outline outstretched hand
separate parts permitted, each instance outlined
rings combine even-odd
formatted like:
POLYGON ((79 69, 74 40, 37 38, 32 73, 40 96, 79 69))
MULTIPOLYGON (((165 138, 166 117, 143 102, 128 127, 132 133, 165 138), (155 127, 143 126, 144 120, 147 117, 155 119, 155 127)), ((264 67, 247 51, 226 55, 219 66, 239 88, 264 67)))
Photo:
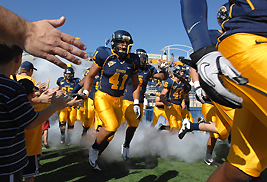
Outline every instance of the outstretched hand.
POLYGON ((61 96, 56 96, 56 92, 54 92, 52 96, 51 102, 51 106, 52 105, 57 109, 55 110, 59 110, 64 109, 64 108, 69 106, 68 103, 71 99, 71 98, 63 94, 59 95, 61 96))
POLYGON ((65 21, 65 17, 62 16, 60 19, 52 20, 44 20, 33 22, 27 22, 26 34, 24 37, 22 48, 27 52, 33 55, 38 57, 43 58, 57 65, 62 68, 66 68, 68 66, 55 56, 57 55, 72 62, 76 64, 81 64, 81 61, 76 57, 74 55, 84 59, 88 58, 88 54, 81 50, 86 50, 86 46, 81 42, 73 37, 58 30, 57 28, 63 25, 65 21))

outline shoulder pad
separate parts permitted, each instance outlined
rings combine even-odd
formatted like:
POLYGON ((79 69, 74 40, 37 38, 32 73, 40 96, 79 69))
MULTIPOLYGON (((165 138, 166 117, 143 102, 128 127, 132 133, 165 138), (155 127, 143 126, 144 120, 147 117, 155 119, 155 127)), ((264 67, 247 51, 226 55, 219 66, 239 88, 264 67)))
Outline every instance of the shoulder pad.
POLYGON ((98 47, 96 50, 100 52, 98 53, 102 53, 105 54, 105 53, 109 55, 113 54, 110 48, 102 46, 98 47))
POLYGON ((60 81, 64 79, 64 77, 60 77, 56 80, 59 81, 60 81))

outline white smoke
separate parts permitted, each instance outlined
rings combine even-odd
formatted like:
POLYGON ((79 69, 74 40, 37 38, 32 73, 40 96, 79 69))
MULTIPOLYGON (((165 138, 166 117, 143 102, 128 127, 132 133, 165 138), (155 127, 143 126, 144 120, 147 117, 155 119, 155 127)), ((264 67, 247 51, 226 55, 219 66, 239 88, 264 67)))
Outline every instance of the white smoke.
MULTIPOLYGON (((157 124, 155 127, 151 127, 149 122, 141 122, 137 129, 130 145, 130 156, 139 156, 141 157, 151 155, 157 155, 163 158, 174 157, 182 161, 190 163, 195 162, 203 158, 205 155, 208 137, 209 136, 201 132, 188 133, 181 141, 178 137, 178 133, 172 133, 166 130, 158 131, 157 124)), ((121 156, 120 152, 121 150, 121 146, 124 141, 126 128, 125 126, 121 126, 116 133, 114 139, 110 143, 109 147, 102 153, 103 157, 110 158, 112 157, 114 159, 121 156)))
MULTIPOLYGON (((173 134, 167 131, 157 131, 158 125, 151 127, 149 122, 147 122, 143 119, 136 131, 130 146, 130 156, 140 156, 157 155, 163 158, 174 157, 182 161, 190 163, 202 160, 205 155, 208 137, 208 135, 203 132, 199 132, 189 133, 181 140, 178 139, 177 133, 173 134)), ((37 82, 46 82, 47 78, 50 78, 50 88, 55 88, 57 78, 63 76, 64 70, 45 60, 37 58, 33 60, 34 67, 38 69, 33 76, 37 82)), ((124 141, 126 128, 126 124, 121 126, 116 133, 114 138, 101 156, 109 161, 121 157, 121 146, 124 141)), ((97 134, 91 129, 85 137, 81 138, 82 130, 82 124, 77 120, 71 137, 71 144, 80 145, 89 149, 94 142, 97 134)), ((49 135, 48 142, 50 146, 54 148, 62 146, 60 143, 60 131, 59 129, 57 113, 55 113, 51 122, 51 127, 48 131, 49 135)), ((75 77, 83 78, 83 75, 86 69, 91 66, 92 62, 83 61, 83 64, 79 66, 73 65, 75 69, 75 77)), ((166 123, 161 116, 158 123, 166 123)))
MULTIPOLYGON (((165 130, 159 132, 156 124, 155 128, 150 126, 150 122, 146 122, 142 121, 137 129, 130 145, 130 156, 137 156, 142 157, 152 155, 156 155, 165 158, 171 157, 188 163, 192 163, 202 159, 205 155, 206 151, 206 146, 208 138, 208 135, 202 132, 187 133, 182 140, 178 139, 177 133, 171 133, 165 130)), ((121 156, 121 146, 124 141, 126 128, 126 125, 121 125, 115 135, 114 139, 110 143, 106 150, 102 153, 101 157, 105 157, 106 161, 112 161, 116 159, 121 156)), ((89 149, 94 142, 97 135, 94 129, 89 130, 86 136, 82 138, 81 136, 82 132, 82 126, 80 121, 76 121, 74 129, 70 139, 71 139, 71 144, 79 145, 83 147, 87 147, 89 149)), ((62 146, 60 143, 60 131, 58 125, 58 119, 54 121, 49 130, 49 145, 54 148, 62 146)))

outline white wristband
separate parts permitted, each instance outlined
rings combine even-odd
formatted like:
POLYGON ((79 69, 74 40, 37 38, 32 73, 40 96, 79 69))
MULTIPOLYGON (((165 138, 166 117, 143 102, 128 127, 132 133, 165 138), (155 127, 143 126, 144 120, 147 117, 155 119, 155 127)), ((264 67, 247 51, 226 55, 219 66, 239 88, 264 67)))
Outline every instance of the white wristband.
POLYGON ((134 99, 134 104, 139 104, 139 99, 134 99))
POLYGON ((88 90, 84 90, 83 92, 87 97, 89 92, 88 91, 88 90))
POLYGON ((196 88, 201 86, 200 85, 199 81, 195 81, 194 84, 195 89, 196 88))

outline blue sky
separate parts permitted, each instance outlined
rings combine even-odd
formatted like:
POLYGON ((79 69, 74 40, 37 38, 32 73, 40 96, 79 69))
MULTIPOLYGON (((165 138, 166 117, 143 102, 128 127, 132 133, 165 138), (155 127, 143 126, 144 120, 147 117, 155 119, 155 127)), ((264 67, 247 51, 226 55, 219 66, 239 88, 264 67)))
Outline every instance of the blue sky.
MULTIPOLYGON (((21 0, 1 1, 1 5, 22 17, 28 21, 35 21, 43 19, 56 19, 62 16, 66 16, 66 23, 58 29, 75 37, 80 37, 82 42, 86 44, 87 48, 86 52, 92 52, 98 47, 104 45, 105 39, 109 39, 114 31, 121 29, 126 30, 132 35, 135 45, 132 49, 132 51, 139 48, 145 49, 148 53, 161 54, 163 53, 161 49, 166 46, 176 44, 191 46, 190 42, 184 29, 181 18, 180 1, 178 0, 137 0, 133 1, 117 0, 47 0, 43 1, 29 0, 23 1, 21 0)), ((216 15, 217 11, 227 0, 207 0, 209 6, 208 15, 209 28, 215 29, 219 29, 217 22, 216 15)), ((181 51, 173 50, 174 54, 184 56, 185 53, 181 51)))

